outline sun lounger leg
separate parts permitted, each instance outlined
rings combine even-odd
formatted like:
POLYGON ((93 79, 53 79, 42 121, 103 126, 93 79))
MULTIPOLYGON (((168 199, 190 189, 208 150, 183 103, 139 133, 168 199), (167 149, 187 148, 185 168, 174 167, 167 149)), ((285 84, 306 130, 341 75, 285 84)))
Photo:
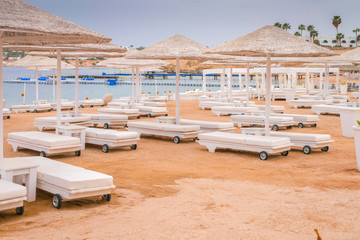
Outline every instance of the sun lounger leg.
POLYGON ((215 152, 216 148, 216 146, 210 145, 205 146, 207 147, 209 152, 215 152))

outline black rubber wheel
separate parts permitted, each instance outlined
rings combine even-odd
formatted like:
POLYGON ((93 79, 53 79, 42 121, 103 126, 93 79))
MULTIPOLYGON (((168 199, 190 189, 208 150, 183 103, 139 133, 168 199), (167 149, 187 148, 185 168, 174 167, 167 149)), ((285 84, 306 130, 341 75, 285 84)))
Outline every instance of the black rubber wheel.
POLYGON ((316 122, 313 126, 313 127, 317 127, 317 126, 316 122))
POLYGON ((140 119, 140 116, 135 117, 138 119, 140 119))
POLYGON ((78 107, 83 108, 84 108, 84 105, 81 105, 78 107))
POLYGON ((173 138, 173 141, 174 143, 179 144, 180 142, 180 137, 176 136, 173 138))
POLYGON ((112 200, 111 199, 111 194, 106 194, 102 196, 102 199, 108 201, 112 200))
POLYGON ((104 123, 104 124, 103 128, 106 129, 110 128, 109 127, 109 124, 108 123, 104 123))
POLYGON ((38 110, 36 109, 35 108, 34 113, 38 113, 38 110))
POLYGON ((329 150, 329 146, 324 146, 326 147, 321 148, 321 151, 326 152, 329 150))
POLYGON ((125 123, 124 128, 128 128, 128 125, 126 124, 125 123))
POLYGON ((70 108, 70 110, 73 110, 73 108, 70 108))
POLYGON ((272 130, 276 131, 280 130, 279 129, 278 125, 273 125, 272 128, 272 130))
POLYGON ((105 143, 102 147, 102 151, 105 153, 107 153, 109 150, 109 146, 106 144, 105 143))
POLYGON ((10 119, 10 116, 7 116, 7 119, 10 119))
POLYGON ((46 157, 46 155, 45 151, 41 151, 40 154, 41 157, 46 157))
POLYGON ((150 118, 153 116, 149 113, 148 116, 150 118))
POLYGON ((310 154, 311 152, 311 147, 307 145, 303 147, 303 150, 304 154, 310 154))
POLYGON ((91 105, 90 104, 90 108, 93 108, 95 106, 91 105))
POLYGON ((168 114, 165 114, 165 116, 168 116, 168 114))
POLYGON ((138 149, 137 148, 137 144, 133 144, 132 146, 131 144, 131 149, 134 150, 138 149))
POLYGON ((23 215, 24 211, 24 206, 20 207, 17 207, 15 210, 17 215, 23 215))
POLYGON ((193 138, 193 140, 194 142, 200 139, 197 137, 193 138))
POLYGON ((264 161, 268 159, 268 155, 267 152, 263 151, 261 152, 260 152, 259 156, 260 160, 264 160, 264 161))
POLYGON ((292 129, 292 126, 288 126, 288 129, 292 129))
POLYGON ((62 198, 59 194, 55 194, 53 197, 52 204, 54 208, 60 209, 62 205, 62 198))
POLYGON ((283 151, 285 152, 281 152, 281 156, 288 156, 289 152, 290 151, 283 151))
POLYGON ((303 128, 304 127, 303 123, 299 123, 298 126, 298 128, 303 128))
POLYGON ((75 156, 80 156, 81 155, 81 151, 79 150, 77 151, 75 151, 75 156))

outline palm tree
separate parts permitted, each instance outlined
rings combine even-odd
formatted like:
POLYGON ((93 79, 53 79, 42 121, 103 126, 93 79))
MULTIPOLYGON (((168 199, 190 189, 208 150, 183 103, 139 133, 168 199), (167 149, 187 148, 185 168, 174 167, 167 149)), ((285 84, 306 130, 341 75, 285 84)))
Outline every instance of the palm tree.
POLYGON ((301 36, 301 35, 298 31, 293 34, 296 36, 301 36))
MULTIPOLYGON (((342 22, 342 20, 340 16, 334 16, 332 20, 332 24, 336 29, 336 35, 337 33, 336 37, 338 34, 338 28, 339 26, 342 22)), ((339 46, 339 43, 338 44, 339 46)), ((340 45, 341 47, 341 44, 340 45)))
POLYGON ((305 25, 302 24, 298 26, 298 31, 299 29, 302 37, 302 31, 306 30, 306 29, 305 25))
POLYGON ((360 32, 360 29, 358 28, 356 28, 352 31, 354 32, 356 36, 355 38, 356 44, 356 48, 358 45, 357 40, 358 36, 358 32, 360 32))
MULTIPOLYGON (((316 28, 312 25, 308 25, 307 28, 308 33, 309 31, 309 35, 311 32, 312 31, 316 28)), ((310 37, 310 43, 311 41, 311 35, 310 37)))
POLYGON ((288 31, 286 30, 291 29, 291 25, 289 23, 285 23, 282 25, 282 29, 288 31))
POLYGON ((314 30, 313 29, 310 33, 310 37, 312 38, 312 42, 314 42, 316 36, 317 38, 318 36, 318 31, 314 30))
POLYGON ((282 28, 282 24, 278 22, 277 22, 273 25, 280 28, 282 28))
POLYGON ((340 43, 339 47, 340 46, 341 47, 341 39, 345 38, 344 37, 344 34, 342 33, 338 33, 336 36, 337 41, 340 43))

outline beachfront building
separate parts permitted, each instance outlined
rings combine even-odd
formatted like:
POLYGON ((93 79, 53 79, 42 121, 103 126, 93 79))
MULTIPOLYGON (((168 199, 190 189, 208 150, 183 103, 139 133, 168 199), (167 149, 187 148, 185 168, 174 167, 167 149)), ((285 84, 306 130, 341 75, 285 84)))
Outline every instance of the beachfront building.
MULTIPOLYGON (((337 45, 337 41, 335 36, 320 36, 315 38, 318 39, 321 45, 334 47, 337 45)), ((355 47, 356 45, 356 41, 355 36, 345 36, 341 41, 341 46, 344 47, 355 47)), ((310 36, 303 36, 303 37, 306 41, 310 41, 310 36)), ((360 44, 358 41, 358 46, 360 46, 360 44)))

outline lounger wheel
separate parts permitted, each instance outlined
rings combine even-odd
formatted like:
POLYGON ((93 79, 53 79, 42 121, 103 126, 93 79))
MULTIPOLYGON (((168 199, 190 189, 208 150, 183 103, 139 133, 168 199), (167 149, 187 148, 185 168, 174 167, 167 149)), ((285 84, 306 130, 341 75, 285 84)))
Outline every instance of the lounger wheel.
POLYGON ((53 111, 52 110, 52 108, 47 111, 49 112, 53 111))
POLYGON ((10 116, 7 116, 7 119, 10 119, 10 116))
POLYGON ((83 108, 84 108, 84 105, 81 105, 78 107, 83 108))
POLYGON ((93 124, 94 127, 97 127, 98 124, 93 124))
POLYGON ((149 113, 148 116, 150 118, 153 116, 149 113))
POLYGON ((180 142, 180 137, 176 136, 173 138, 173 141, 174 143, 179 144, 180 142))
POLYGON ((34 113, 38 113, 38 110, 36 109, 35 108, 34 113))
POLYGON ((95 106, 91 105, 90 104, 90 108, 93 108, 95 106))
POLYGON ((108 123, 104 123, 104 124, 103 128, 106 129, 110 128, 109 127, 109 124, 108 123))
POLYGON ((288 126, 287 129, 292 129, 292 126, 288 126))
POLYGON ((138 119, 140 119, 140 116, 135 117, 138 119))
POLYGON ((298 128, 303 128, 304 127, 303 123, 299 123, 298 126, 298 128))
POLYGON ((131 149, 134 150, 138 149, 137 148, 137 144, 133 144, 132 146, 131 144, 131 149))
POLYGON ((106 144, 105 143, 102 147, 102 151, 105 153, 107 153, 109 150, 109 146, 106 144))
POLYGON ((125 123, 124 128, 128 128, 128 125, 126 124, 125 123))
POLYGON ((283 151, 285 152, 281 152, 281 156, 287 156, 289 153, 289 151, 283 151))
POLYGON ((268 159, 268 155, 267 152, 263 151, 261 152, 260 152, 259 156, 260 160, 267 160, 268 159))
POLYGON ((111 199, 111 194, 104 194, 102 197, 103 200, 110 201, 111 199))
POLYGON ((60 209, 62 205, 62 198, 59 194, 55 194, 53 197, 52 203, 53 207, 56 207, 54 208, 60 209))
POLYGON ((304 154, 310 154, 311 152, 311 147, 307 145, 303 147, 303 150, 304 154))
POLYGON ((17 207, 15 210, 17 215, 23 215, 24 211, 24 206, 20 206, 22 207, 17 207))
POLYGON ((75 156, 80 156, 81 155, 81 151, 79 150, 77 151, 75 151, 75 156))
POLYGON ((273 125, 272 128, 272 130, 276 131, 280 130, 279 129, 278 125, 273 125))
POLYGON ((326 147, 321 148, 321 151, 326 152, 329 150, 329 146, 324 146, 326 147))
POLYGON ((41 151, 40 154, 41 157, 46 157, 46 152, 45 151, 41 151))
POLYGON ((197 137, 193 138, 193 140, 194 142, 200 139, 197 137))
POLYGON ((168 114, 165 114, 165 116, 168 116, 168 114))

